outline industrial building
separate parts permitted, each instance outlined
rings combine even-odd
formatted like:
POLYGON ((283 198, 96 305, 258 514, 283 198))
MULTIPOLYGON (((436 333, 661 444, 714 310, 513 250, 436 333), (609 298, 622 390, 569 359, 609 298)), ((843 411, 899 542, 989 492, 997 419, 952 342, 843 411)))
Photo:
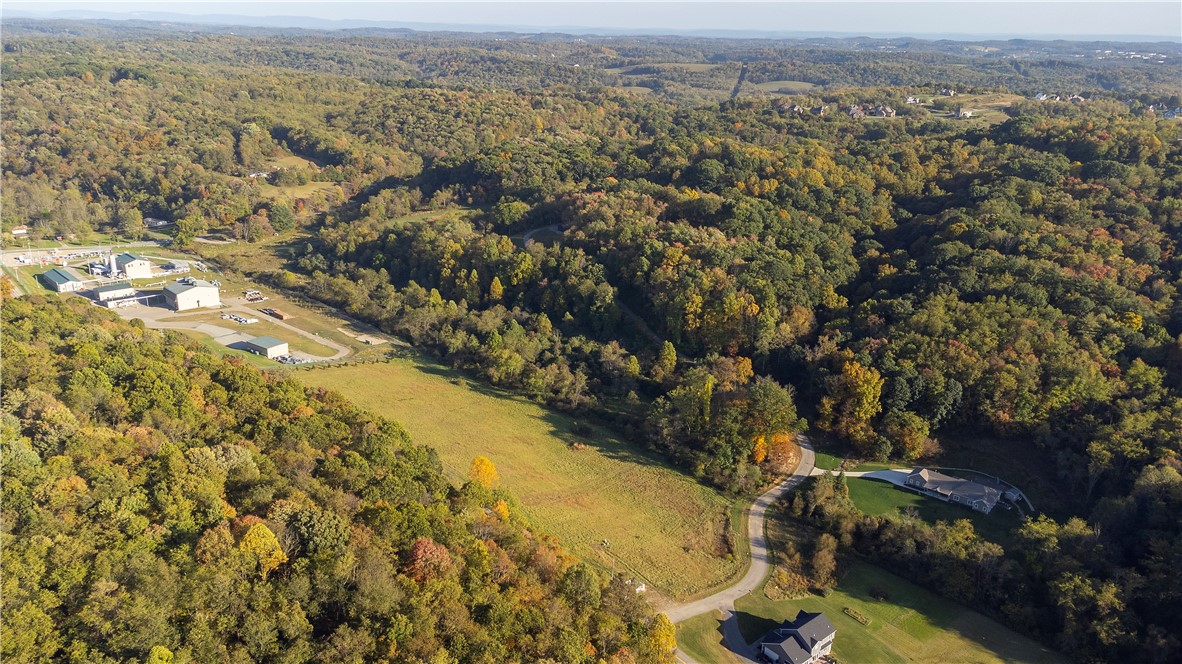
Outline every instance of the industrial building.
POLYGON ((269 336, 261 336, 245 342, 246 350, 259 355, 272 359, 289 354, 288 343, 269 336))
POLYGON ((38 275, 38 278, 49 288, 59 293, 68 292, 76 292, 84 288, 84 283, 69 272, 62 268, 54 268, 38 275))
POLYGON ((115 276, 114 272, 121 273, 128 279, 147 278, 152 278, 152 264, 147 260, 126 252, 113 257, 112 261, 114 270, 110 276, 115 276))
POLYGON ((205 307, 221 307, 219 288, 207 281, 186 277, 164 287, 163 294, 166 305, 177 311, 183 311, 205 307))
POLYGON ((136 293, 135 289, 128 283, 122 283, 103 286, 92 289, 93 297, 99 302, 105 302, 122 299, 129 297, 134 297, 136 293))

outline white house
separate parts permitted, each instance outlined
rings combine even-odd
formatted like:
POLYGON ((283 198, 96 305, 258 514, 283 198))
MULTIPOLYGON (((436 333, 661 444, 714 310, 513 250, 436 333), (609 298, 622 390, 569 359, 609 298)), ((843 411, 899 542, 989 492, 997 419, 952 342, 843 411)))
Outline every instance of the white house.
POLYGON ((204 307, 216 307, 221 306, 219 288, 206 281, 189 278, 184 278, 166 286, 163 291, 163 296, 167 305, 178 311, 184 311, 204 307))
POLYGON ((831 652, 835 634, 835 628, 824 614, 799 611, 795 621, 785 621, 781 627, 772 630, 759 643, 760 651, 767 659, 778 664, 815 664, 831 652))
POLYGON ((127 279, 146 278, 152 278, 152 264, 147 260, 128 253, 123 253, 114 257, 114 261, 117 271, 122 272, 127 279))
POLYGON ((20 225, 12 228, 11 231, 11 235, 15 237, 22 237, 27 236, 28 232, 28 225, 20 225))

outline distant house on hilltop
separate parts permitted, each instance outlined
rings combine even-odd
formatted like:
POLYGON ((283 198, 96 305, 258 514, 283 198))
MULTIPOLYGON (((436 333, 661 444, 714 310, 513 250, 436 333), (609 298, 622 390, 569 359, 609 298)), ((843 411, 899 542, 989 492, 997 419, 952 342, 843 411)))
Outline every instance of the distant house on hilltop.
POLYGON ((813 107, 810 109, 810 113, 815 116, 824 117, 826 108, 823 104, 819 106, 813 107))
POLYGON ((942 474, 925 468, 917 467, 904 479, 904 485, 946 502, 960 504, 984 513, 989 513, 996 506, 1003 494, 999 489, 974 481, 942 474))
POLYGON ((860 119, 865 117, 865 112, 860 105, 852 105, 847 108, 847 113, 851 118, 856 119, 860 119))
POLYGON ((969 118, 973 117, 973 111, 968 109, 962 108, 957 110, 956 117, 961 118, 969 118))
POLYGON ((896 113, 895 109, 885 105, 879 105, 874 108, 871 113, 873 116, 886 118, 895 117, 896 113))
POLYGON ((815 664, 831 652, 836 630, 824 614, 799 611, 795 620, 785 622, 778 628, 772 630, 759 643, 759 650, 767 659, 778 664, 815 664))

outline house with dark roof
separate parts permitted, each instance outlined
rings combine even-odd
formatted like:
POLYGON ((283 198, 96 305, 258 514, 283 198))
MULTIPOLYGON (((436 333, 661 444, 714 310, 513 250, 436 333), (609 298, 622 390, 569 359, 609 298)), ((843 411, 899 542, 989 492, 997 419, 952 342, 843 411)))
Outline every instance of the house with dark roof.
POLYGON ((904 485, 917 490, 927 495, 952 503, 963 505, 984 513, 989 513, 995 507, 1002 496, 1002 492, 997 488, 971 480, 951 476, 917 466, 904 481, 904 485))
POLYGON ((836 630, 824 613, 811 613, 801 610, 794 621, 786 621, 779 627, 769 632, 759 643, 759 651, 771 661, 777 664, 815 664, 831 652, 836 630))
POLYGON ((39 274, 38 277, 44 285, 58 293, 69 292, 76 292, 83 289, 84 283, 68 271, 62 268, 52 268, 46 272, 39 274))

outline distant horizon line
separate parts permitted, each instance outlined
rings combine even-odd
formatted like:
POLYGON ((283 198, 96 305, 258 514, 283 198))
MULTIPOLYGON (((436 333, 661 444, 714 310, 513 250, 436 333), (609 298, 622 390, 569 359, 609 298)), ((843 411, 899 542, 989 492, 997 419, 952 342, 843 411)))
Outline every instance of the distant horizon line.
POLYGON ((356 18, 333 19, 294 15, 276 15, 254 16, 237 14, 152 11, 115 12, 96 10, 46 10, 13 9, 0 12, 0 26, 8 19, 97 22, 106 21, 136 21, 154 23, 186 23, 213 26, 288 29, 334 32, 366 28, 402 29, 420 32, 445 32, 586 35, 602 36, 659 37, 667 36, 764 39, 829 38, 917 39, 931 41, 1031 41, 1180 43, 1175 35, 1131 34, 983 33, 945 32, 844 32, 833 30, 769 30, 734 28, 662 28, 654 27, 632 28, 579 25, 531 25, 403 21, 356 18))

